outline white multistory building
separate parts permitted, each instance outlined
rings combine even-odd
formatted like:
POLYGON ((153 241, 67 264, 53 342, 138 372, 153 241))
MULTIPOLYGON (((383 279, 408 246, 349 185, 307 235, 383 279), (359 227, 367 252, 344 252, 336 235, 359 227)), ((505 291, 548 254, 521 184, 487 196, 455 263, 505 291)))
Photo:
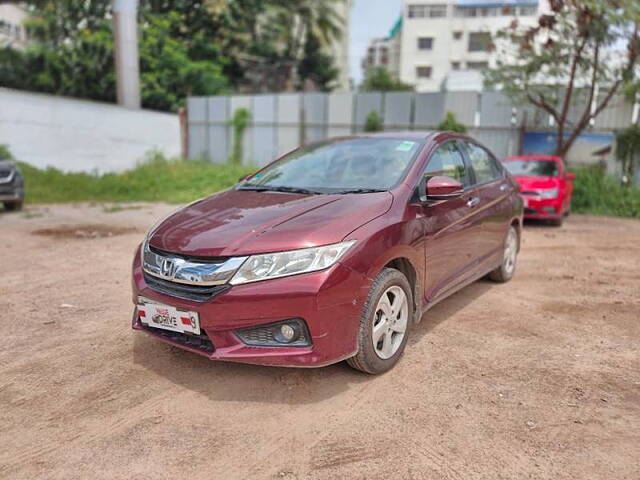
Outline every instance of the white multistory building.
POLYGON ((387 69, 394 77, 398 78, 400 70, 400 55, 402 22, 402 17, 400 17, 393 26, 388 36, 384 37, 375 38, 370 41, 366 54, 362 60, 363 77, 366 77, 368 71, 374 68, 381 67, 387 69))
POLYGON ((461 83, 481 88, 481 70, 495 65, 497 54, 490 46, 497 32, 508 28, 516 19, 520 26, 536 25, 539 15, 548 10, 548 0, 403 0, 401 19, 401 28, 398 34, 399 43, 397 76, 401 81, 414 85, 417 92, 430 92, 456 88, 461 83))

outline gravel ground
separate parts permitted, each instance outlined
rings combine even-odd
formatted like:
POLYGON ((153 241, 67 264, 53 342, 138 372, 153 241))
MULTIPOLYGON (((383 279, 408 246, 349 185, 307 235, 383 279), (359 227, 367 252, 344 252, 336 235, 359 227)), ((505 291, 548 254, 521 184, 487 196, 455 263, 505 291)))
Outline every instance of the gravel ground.
POLYGON ((0 213, 0 309, 4 333, 0 339, 0 478, 23 479, 298 478, 499 479, 548 478, 639 479, 640 467, 640 221, 575 215, 561 228, 527 225, 515 280, 502 286, 481 280, 439 304, 413 329, 405 356, 393 371, 377 378, 360 374, 342 364, 311 370, 283 369, 214 362, 162 344, 130 329, 131 303, 129 271, 133 252, 146 229, 172 206, 143 204, 123 208, 88 205, 33 207, 18 213, 0 213))

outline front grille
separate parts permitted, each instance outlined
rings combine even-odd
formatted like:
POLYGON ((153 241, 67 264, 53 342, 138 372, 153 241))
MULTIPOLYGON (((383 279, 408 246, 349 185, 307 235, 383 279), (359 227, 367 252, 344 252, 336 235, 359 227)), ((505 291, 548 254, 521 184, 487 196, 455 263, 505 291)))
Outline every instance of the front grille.
POLYGON ((522 191, 521 194, 527 196, 537 196, 539 195, 537 191, 522 191))
POLYGON ((149 245, 148 247, 150 251, 154 253, 163 257, 174 257, 181 258, 188 261, 207 263, 218 264, 224 263, 229 257, 213 257, 192 255, 188 255, 171 252, 163 250, 153 246, 149 245))
POLYGON ((0 179, 4 179, 9 177, 11 174, 11 170, 1 170, 0 173, 0 179))
POLYGON ((199 335, 195 335, 187 334, 165 330, 147 326, 142 327, 156 335, 184 345, 199 349, 209 353, 213 353, 215 349, 213 344, 204 331, 199 335))
POLYGON ((158 278, 143 272, 145 283, 152 289, 164 294, 183 299, 200 302, 204 302, 230 289, 232 285, 226 284, 211 286, 204 286, 184 284, 173 282, 158 278))

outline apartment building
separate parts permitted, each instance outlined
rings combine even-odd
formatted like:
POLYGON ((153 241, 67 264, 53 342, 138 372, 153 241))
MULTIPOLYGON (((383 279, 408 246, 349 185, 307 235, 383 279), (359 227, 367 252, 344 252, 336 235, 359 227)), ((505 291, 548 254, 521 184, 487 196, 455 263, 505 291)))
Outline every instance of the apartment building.
POLYGON ((400 72, 400 53, 402 24, 403 20, 401 16, 393 26, 388 36, 384 37, 375 38, 370 41, 367 52, 362 61, 363 77, 366 77, 367 71, 373 68, 380 67, 385 68, 397 78, 400 72))
POLYGON ((540 14, 548 9, 547 0, 403 0, 402 28, 399 34, 400 41, 398 77, 404 82, 414 85, 417 92, 426 92, 439 91, 447 86, 449 76, 456 76, 455 72, 480 71, 485 68, 496 65, 496 53, 491 49, 492 39, 498 31, 508 28, 515 18, 523 26, 536 24, 540 14))
POLYGON ((27 42, 26 31, 23 26, 24 21, 28 15, 25 7, 18 3, 0 3, 0 47, 11 46, 15 48, 24 48, 27 42))

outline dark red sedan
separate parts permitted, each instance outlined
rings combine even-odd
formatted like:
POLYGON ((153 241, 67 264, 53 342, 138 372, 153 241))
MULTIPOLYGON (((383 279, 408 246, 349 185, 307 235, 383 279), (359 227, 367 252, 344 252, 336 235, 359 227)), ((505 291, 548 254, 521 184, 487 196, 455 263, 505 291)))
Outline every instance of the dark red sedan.
POLYGON ((514 275, 520 240, 523 206, 516 184, 490 151, 472 139, 460 134, 428 133, 364 135, 326 141, 287 154, 231 188, 186 206, 151 228, 133 261, 133 327, 166 342, 213 359, 270 365, 316 367, 347 359, 350 365, 367 373, 381 373, 394 366, 403 352, 413 323, 431 306, 484 275, 502 283, 514 275))
POLYGON ((570 213, 573 188, 574 173, 566 171, 564 163, 560 157, 543 155, 508 156, 504 161, 505 166, 518 182, 524 199, 524 218, 548 220, 552 225, 561 226, 564 218, 570 213))

